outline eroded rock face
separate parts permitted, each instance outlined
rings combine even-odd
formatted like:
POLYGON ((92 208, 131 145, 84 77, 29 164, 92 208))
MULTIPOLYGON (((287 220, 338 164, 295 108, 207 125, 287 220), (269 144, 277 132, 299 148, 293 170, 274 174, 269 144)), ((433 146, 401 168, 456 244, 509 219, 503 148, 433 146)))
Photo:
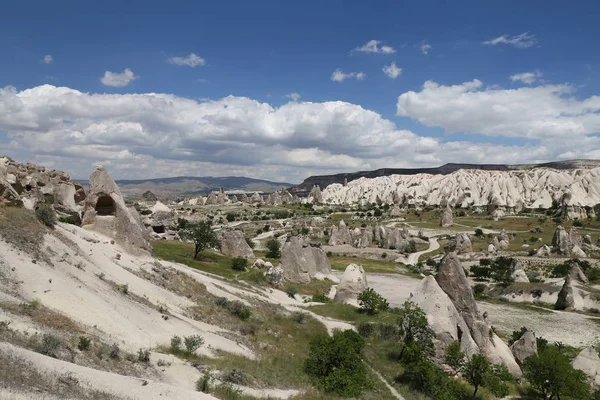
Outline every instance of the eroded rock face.
POLYGON ((441 217, 440 226, 445 227, 449 227, 453 225, 453 214, 452 210, 448 205, 443 212, 441 217))
POLYGON ((317 185, 315 186, 314 186, 309 194, 308 199, 307 199, 309 203, 315 204, 320 205, 318 204, 323 204, 323 196, 321 190, 321 188, 317 185))
POLYGON ((456 252, 459 254, 464 254, 469 253, 473 251, 472 247, 472 243, 467 233, 458 233, 455 238, 451 240, 446 244, 444 248, 446 252, 456 252))
POLYGON ((331 275, 331 266, 330 262, 322 248, 305 243, 303 239, 297 236, 291 236, 284 245, 281 252, 281 261, 280 266, 283 270, 283 276, 286 281, 298 283, 306 283, 310 282, 312 278, 331 275))
POLYGON ((585 373, 594 388, 600 388, 600 359, 597 352, 595 348, 590 346, 590 347, 585 348, 573 359, 572 363, 572 367, 585 373))
POLYGON ((572 263, 571 267, 563 285, 559 293, 554 308, 560 310, 576 309, 580 310, 584 308, 584 303, 582 294, 578 286, 588 284, 588 279, 576 263, 572 263))
POLYGON ((338 284, 336 293, 334 298, 334 302, 339 303, 350 303, 354 304, 357 303, 358 296, 368 287, 366 274, 361 265, 351 264, 346 268, 339 284, 338 284))
POLYGON ((148 202, 154 202, 158 201, 158 199, 156 195, 152 192, 149 190, 148 190, 142 194, 141 197, 142 200, 148 202))
POLYGON ((526 358, 532 355, 537 354, 537 345, 536 338, 533 332, 527 330, 521 338, 513 343, 510 348, 517 362, 522 365, 526 358))
POLYGON ((221 238, 221 253, 228 256, 233 257, 245 257, 247 258, 254 257, 253 251, 248 244, 246 240, 242 231, 238 230, 232 230, 224 232, 221 238))
POLYGON ((526 283, 530 282, 524 270, 522 265, 518 260, 514 259, 511 265, 511 277, 514 282, 517 282, 526 283))
POLYGON ((546 258, 551 256, 551 249, 549 246, 545 245, 543 245, 537 250, 536 255, 538 257, 542 257, 546 258))
POLYGON ((570 244, 569 235, 563 227, 559 225, 556 230, 553 236, 552 242, 552 246, 559 251, 562 255, 570 255, 570 244))
POLYGON ((356 242, 355 247, 360 248, 364 248, 368 247, 372 244, 373 240, 373 229, 369 226, 367 226, 367 227, 363 229, 359 237, 356 242))
POLYGON ((282 268, 278 266, 277 267, 271 266, 264 273, 264 275, 267 281, 272 284, 276 286, 278 286, 282 284, 284 279, 284 272, 282 268))
POLYGON ((98 167, 89 178, 89 193, 85 201, 82 226, 88 229, 94 230, 111 237, 128 251, 132 253, 145 253, 152 250, 144 226, 138 213, 133 207, 127 208, 118 186, 103 167, 98 167))
POLYGON ((329 236, 329 240, 328 244, 333 246, 338 245, 348 244, 352 245, 353 243, 352 236, 349 229, 343 220, 341 220, 338 227, 332 226, 329 236))

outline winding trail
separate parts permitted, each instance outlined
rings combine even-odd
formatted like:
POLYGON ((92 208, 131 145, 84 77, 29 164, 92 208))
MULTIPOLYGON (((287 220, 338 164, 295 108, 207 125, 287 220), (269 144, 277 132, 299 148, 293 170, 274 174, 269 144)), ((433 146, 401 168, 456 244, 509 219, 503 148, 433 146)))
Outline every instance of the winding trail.
POLYGON ((373 368, 367 363, 365 363, 368 367, 384 384, 390 391, 395 398, 399 400, 405 400, 403 396, 398 393, 395 388, 390 385, 380 373, 373 368))
POLYGON ((394 261, 398 263, 402 263, 406 265, 413 265, 417 264, 420 256, 427 253, 432 252, 440 248, 440 246, 436 238, 432 237, 429 240, 429 248, 425 250, 419 252, 411 253, 407 257, 401 256, 394 260, 394 261))

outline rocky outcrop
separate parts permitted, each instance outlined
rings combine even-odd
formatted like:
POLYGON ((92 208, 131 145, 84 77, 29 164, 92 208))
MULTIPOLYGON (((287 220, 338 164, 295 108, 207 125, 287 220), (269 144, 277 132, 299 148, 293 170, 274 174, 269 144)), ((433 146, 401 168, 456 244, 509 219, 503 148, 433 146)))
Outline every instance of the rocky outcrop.
POLYGON ((441 227, 449 227, 453 225, 453 214, 452 210, 448 205, 444 210, 441 217, 440 224, 441 227))
POLYGON ((337 303, 344 303, 357 304, 358 296, 368 287, 366 274, 362 266, 354 264, 349 264, 345 270, 340 282, 337 287, 336 293, 333 301, 337 303))
POLYGON ((297 283, 306 283, 310 282, 312 278, 321 278, 331 274, 331 266, 330 262, 322 248, 316 244, 305 243, 303 239, 297 236, 290 236, 284 245, 281 252, 281 261, 280 266, 283 270, 283 276, 286 281, 297 283))
POLYGON ((312 189, 309 194, 307 200, 309 203, 316 204, 318 205, 323 204, 323 196, 321 190, 321 188, 317 185, 312 188, 312 189))
POLYGON ((277 267, 271 266, 264 272, 264 276, 267 281, 268 282, 273 285, 278 286, 282 284, 284 280, 284 272, 282 268, 278 266, 277 267))
POLYGON ((526 358, 532 355, 537 354, 537 343, 536 338, 533 332, 529 330, 527 330, 522 337, 513 343, 510 348, 518 364, 522 366, 526 358))
POLYGON ((132 207, 127 207, 117 185, 104 168, 99 166, 91 175, 89 181, 89 192, 85 202, 82 222, 82 226, 88 229, 94 230, 111 237, 128 251, 134 253, 144 253, 151 250, 146 231, 136 210, 132 207))
POLYGON ((263 269, 267 270, 274 266, 273 265, 271 262, 269 262, 265 261, 261 259, 257 259, 251 267, 253 269, 263 269))
POLYGON ((247 258, 254 257, 253 251, 248 244, 246 240, 243 232, 239 230, 230 230, 223 233, 221 237, 221 253, 230 257, 245 257, 247 258))
POLYGON ((451 240, 446 244, 444 248, 446 252, 456 252, 459 254, 464 254, 469 253, 473 251, 472 247, 472 243, 467 233, 458 233, 455 238, 451 240))
POLYGON ((600 388, 600 359, 597 352, 595 348, 590 346, 585 348, 573 359, 572 363, 572 367, 585 373, 588 378, 591 385, 596 389, 600 388))
POLYGON ((584 300, 579 286, 584 285, 588 283, 588 279, 576 263, 572 263, 570 270, 565 279, 565 281, 558 295, 554 308, 558 310, 566 310, 573 309, 580 310, 584 309, 584 300))
POLYGON ((563 227, 559 225, 556 230, 553 236, 552 241, 552 246, 563 255, 570 255, 570 248, 569 235, 563 227))
POLYGON ((536 252, 536 256, 539 257, 547 258, 551 256, 551 249, 549 246, 545 245, 542 245, 536 252))
POLYGON ((352 245, 353 243, 352 237, 349 229, 343 220, 341 220, 338 226, 332 226, 329 236, 329 240, 328 244, 333 246, 338 245, 348 244, 352 245))
POLYGON ((510 267, 511 269, 511 279, 515 282, 527 283, 530 282, 528 277, 525 272, 522 265, 517 259, 513 259, 513 260, 510 267))
POLYGON ((158 199, 156 195, 152 192, 149 190, 148 190, 141 195, 141 200, 148 202, 154 202, 158 201, 158 199))
POLYGON ((357 248, 365 248, 370 247, 373 241, 373 231, 372 227, 368 226, 364 228, 363 229, 359 237, 356 241, 355 246, 357 248))

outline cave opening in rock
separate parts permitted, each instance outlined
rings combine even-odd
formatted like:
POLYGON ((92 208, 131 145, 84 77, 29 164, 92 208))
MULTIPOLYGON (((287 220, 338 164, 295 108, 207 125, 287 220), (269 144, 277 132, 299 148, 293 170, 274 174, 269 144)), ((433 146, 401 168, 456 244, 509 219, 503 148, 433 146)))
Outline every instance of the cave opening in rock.
POLYGON ((114 201, 110 196, 106 195, 102 195, 97 200, 95 208, 97 215, 102 216, 114 216, 116 213, 116 205, 114 201))
POLYGON ((164 224, 159 226, 152 226, 153 231, 158 234, 161 234, 166 232, 164 224))

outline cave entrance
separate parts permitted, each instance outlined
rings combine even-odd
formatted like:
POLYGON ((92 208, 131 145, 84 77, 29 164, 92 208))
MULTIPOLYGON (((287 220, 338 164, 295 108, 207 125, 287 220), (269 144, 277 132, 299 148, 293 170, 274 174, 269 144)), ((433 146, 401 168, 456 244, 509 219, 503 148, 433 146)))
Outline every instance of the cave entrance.
POLYGON ((153 231, 158 234, 166 233, 165 232, 166 230, 164 225, 160 225, 162 226, 152 226, 153 231))
POLYGON ((95 208, 97 215, 102 216, 114 216, 116 213, 116 205, 114 201, 110 196, 106 195, 102 195, 97 200, 95 208))

